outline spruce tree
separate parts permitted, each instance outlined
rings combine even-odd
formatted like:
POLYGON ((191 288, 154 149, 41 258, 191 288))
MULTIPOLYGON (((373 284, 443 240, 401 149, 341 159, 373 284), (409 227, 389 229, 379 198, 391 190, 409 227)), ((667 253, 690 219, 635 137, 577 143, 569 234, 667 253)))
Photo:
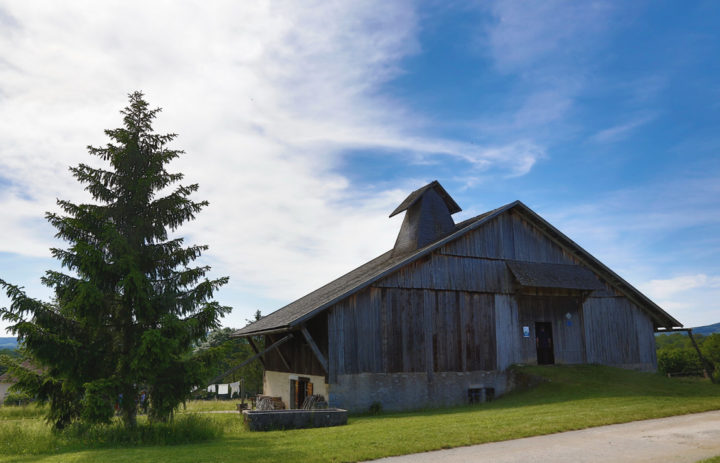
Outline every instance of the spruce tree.
POLYGON ((47 213, 46 218, 57 230, 56 237, 67 242, 67 247, 51 249, 52 255, 61 262, 64 272, 47 271, 41 282, 55 291, 53 301, 44 302, 28 297, 21 288, 0 280, 11 301, 10 307, 2 310, 2 317, 12 322, 12 329, 38 368, 30 369, 14 368, 22 388, 50 404, 48 418, 58 429, 78 419, 90 422, 109 422, 116 407, 127 426, 135 426, 139 397, 146 392, 149 419, 159 421, 171 419, 174 411, 204 379, 204 358, 191 355, 192 346, 218 325, 220 317, 231 309, 212 300, 215 292, 228 278, 207 279, 208 266, 192 266, 207 246, 186 246, 182 239, 168 235, 195 216, 208 202, 195 202, 190 197, 198 188, 197 184, 181 185, 182 174, 168 172, 165 166, 184 152, 167 147, 176 134, 155 134, 151 125, 160 109, 150 109, 140 92, 129 94, 129 104, 123 111, 123 127, 104 131, 111 141, 104 147, 88 147, 89 153, 105 162, 105 169, 82 164, 69 169, 95 200, 84 205, 62 200, 56 201, 62 213, 47 213))

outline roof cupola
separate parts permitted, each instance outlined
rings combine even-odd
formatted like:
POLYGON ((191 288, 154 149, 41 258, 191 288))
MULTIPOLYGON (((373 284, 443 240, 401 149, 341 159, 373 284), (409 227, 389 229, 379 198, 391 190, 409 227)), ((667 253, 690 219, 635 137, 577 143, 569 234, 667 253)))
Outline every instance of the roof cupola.
POLYGON ((393 250, 393 254, 401 254, 417 250, 442 238, 456 231, 456 227, 451 215, 462 210, 437 180, 411 193, 390 215, 390 218, 406 210, 404 219, 393 250))

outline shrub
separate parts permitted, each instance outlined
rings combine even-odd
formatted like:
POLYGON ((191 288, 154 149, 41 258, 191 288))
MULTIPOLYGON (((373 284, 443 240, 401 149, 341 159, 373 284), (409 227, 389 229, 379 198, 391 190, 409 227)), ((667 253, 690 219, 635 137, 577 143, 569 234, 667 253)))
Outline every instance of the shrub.
POLYGON ((381 413, 382 411, 382 404, 377 401, 372 403, 369 407, 369 413, 372 415, 377 415, 381 413))
POLYGON ((664 350, 658 351, 658 371, 663 374, 684 375, 700 375, 703 369, 697 352, 692 349, 672 349, 664 350))
POLYGON ((10 392, 5 396, 4 403, 6 405, 17 406, 26 405, 30 403, 33 398, 28 394, 24 392, 10 392))

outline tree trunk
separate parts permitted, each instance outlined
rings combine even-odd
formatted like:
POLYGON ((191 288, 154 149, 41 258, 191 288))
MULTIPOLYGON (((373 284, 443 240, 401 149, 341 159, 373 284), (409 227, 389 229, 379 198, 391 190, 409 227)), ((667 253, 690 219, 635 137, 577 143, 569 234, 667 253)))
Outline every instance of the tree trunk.
POLYGON ((138 393, 133 388, 129 388, 123 393, 123 397, 121 409, 121 415, 126 428, 133 428, 137 426, 137 399, 138 393))

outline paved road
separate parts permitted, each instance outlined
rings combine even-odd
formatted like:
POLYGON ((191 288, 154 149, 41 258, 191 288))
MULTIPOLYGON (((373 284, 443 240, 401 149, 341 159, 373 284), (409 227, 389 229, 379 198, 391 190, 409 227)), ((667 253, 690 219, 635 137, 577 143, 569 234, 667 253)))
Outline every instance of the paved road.
POLYGON ((607 426, 514 440, 375 460, 384 463, 414 463, 433 462, 454 463, 477 462, 510 463, 518 462, 547 463, 641 462, 696 462, 702 459, 720 455, 720 411, 709 412, 607 426))

